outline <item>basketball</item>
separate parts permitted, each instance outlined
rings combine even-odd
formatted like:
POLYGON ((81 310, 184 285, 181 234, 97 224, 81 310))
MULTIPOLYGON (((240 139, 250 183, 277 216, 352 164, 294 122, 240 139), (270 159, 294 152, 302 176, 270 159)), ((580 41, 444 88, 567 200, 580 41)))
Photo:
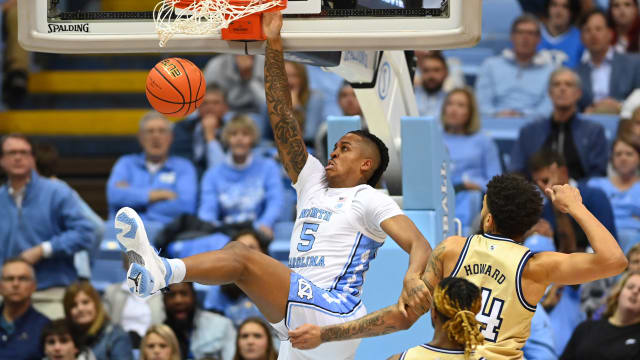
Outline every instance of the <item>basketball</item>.
POLYGON ((188 115, 197 109, 203 101, 206 85, 202 71, 194 64, 188 60, 181 58, 170 58, 161 61, 154 66, 149 73, 146 80, 146 96, 151 106, 157 111, 165 115, 175 117, 183 117, 188 115))

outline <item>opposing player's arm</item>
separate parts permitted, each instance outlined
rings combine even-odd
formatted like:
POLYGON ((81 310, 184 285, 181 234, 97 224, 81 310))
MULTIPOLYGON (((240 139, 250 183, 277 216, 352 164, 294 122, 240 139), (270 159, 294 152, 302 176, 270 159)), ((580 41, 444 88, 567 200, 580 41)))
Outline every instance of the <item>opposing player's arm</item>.
POLYGON ((263 27, 267 40, 267 44, 265 56, 265 90, 269 116, 279 154, 289 176, 293 182, 297 182, 298 175, 306 163, 308 155, 299 125, 294 115, 290 90, 284 64, 282 40, 280 36, 280 32, 282 25, 282 16, 279 12, 263 13, 263 27))
POLYGON ((582 203, 582 199, 578 190, 568 185, 561 185, 547 190, 547 194, 551 197, 555 207, 561 211, 567 213, 573 217, 585 233, 594 252, 590 254, 586 253, 574 253, 568 254, 553 252, 544 252, 536 255, 530 260, 525 272, 524 276, 544 285, 551 283, 567 285, 579 284, 613 276, 622 272, 627 266, 627 260, 614 237, 582 203))
POLYGON ((398 309, 407 317, 407 310, 413 311, 417 314, 420 315, 429 310, 430 294, 421 278, 428 260, 431 253, 431 248, 427 240, 422 234, 411 220, 405 215, 396 215, 381 222, 380 226, 401 248, 409 254, 409 265, 403 281, 403 290, 398 303, 398 309))

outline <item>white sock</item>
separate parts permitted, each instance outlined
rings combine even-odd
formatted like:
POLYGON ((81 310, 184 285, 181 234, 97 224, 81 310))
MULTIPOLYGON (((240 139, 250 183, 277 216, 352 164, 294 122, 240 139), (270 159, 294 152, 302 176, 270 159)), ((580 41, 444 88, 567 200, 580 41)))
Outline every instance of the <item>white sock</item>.
POLYGON ((172 274, 167 285, 167 286, 171 284, 178 283, 182 282, 184 280, 186 273, 186 267, 184 263, 181 259, 166 259, 170 266, 172 271, 172 274))

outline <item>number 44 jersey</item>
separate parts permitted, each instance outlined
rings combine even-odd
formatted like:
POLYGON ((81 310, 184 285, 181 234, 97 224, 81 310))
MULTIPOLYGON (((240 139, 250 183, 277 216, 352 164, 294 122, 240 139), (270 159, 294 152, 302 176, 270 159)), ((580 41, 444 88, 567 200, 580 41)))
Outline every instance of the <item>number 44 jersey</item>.
POLYGON ((370 261, 375 258, 377 250, 384 242, 386 235, 379 225, 385 220, 402 213, 397 204, 388 196, 368 185, 361 185, 349 188, 328 188, 325 170, 317 159, 309 155, 306 163, 299 175, 297 182, 293 185, 298 194, 296 220, 290 244, 289 267, 309 280, 317 287, 331 291, 344 292, 360 298, 365 273, 368 269, 370 261))
POLYGON ((491 360, 516 359, 522 359, 523 354, 521 350, 530 334, 531 321, 537 306, 527 303, 523 295, 522 286, 522 275, 527 262, 532 255, 528 248, 510 239, 490 234, 469 236, 464 246, 451 276, 464 278, 473 283, 481 289, 482 306, 475 318, 483 324, 482 334, 485 338, 485 344, 476 350, 477 354, 491 360))

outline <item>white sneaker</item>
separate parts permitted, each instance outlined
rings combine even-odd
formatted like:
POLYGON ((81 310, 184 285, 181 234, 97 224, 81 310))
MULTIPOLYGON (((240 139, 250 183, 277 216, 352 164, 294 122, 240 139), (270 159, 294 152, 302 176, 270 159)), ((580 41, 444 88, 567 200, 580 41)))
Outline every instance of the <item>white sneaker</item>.
POLYGON ((127 273, 127 284, 131 292, 140 297, 147 297, 156 293, 166 287, 173 272, 166 259, 159 257, 154 249, 150 244, 147 237, 143 222, 135 211, 129 207, 125 207, 120 209, 116 215, 115 220, 116 236, 121 248, 126 254, 131 264, 127 273))

